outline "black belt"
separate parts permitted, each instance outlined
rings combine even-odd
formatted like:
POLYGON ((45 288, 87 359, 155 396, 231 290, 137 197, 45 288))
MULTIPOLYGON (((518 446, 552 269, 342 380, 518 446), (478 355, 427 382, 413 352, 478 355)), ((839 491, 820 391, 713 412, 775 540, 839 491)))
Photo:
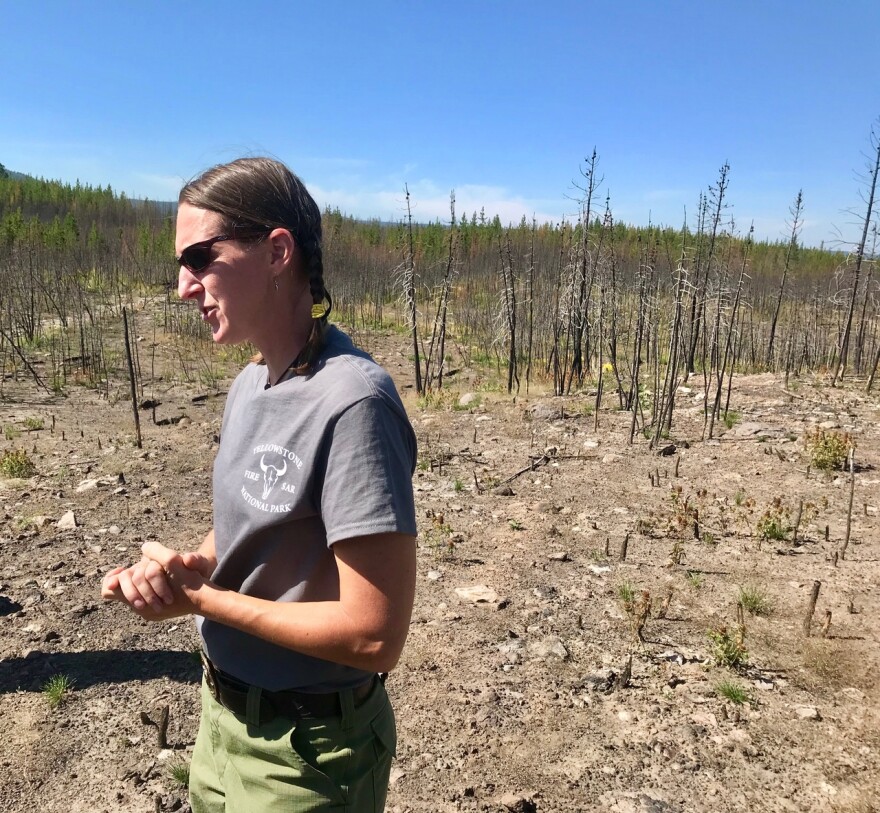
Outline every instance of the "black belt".
MULTIPOLYGON (((339 692, 311 693, 292 690, 273 691, 261 690, 259 716, 261 726, 280 716, 291 718, 315 718, 340 716, 342 712, 339 692)), ((247 718, 247 702, 251 685, 219 670, 202 651, 201 658, 206 684, 215 700, 238 716, 247 718)), ((376 675, 368 682, 351 690, 355 707, 361 705, 370 694, 380 676, 376 675)))

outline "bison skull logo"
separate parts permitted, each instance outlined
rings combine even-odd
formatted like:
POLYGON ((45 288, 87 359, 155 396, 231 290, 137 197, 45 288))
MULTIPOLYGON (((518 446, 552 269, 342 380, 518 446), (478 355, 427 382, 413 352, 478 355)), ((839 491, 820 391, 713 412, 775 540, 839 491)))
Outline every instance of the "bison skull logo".
POLYGON ((263 486, 262 499, 266 500, 280 477, 283 477, 287 470, 287 463, 285 460, 282 468, 266 464, 264 460, 265 456, 261 456, 260 467, 263 472, 263 486))

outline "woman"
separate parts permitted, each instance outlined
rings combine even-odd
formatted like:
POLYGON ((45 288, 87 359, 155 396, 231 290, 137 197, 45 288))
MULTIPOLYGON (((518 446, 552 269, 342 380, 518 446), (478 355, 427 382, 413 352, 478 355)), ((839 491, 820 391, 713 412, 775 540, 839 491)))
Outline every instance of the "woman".
POLYGON ((261 353, 235 380, 227 398, 214 474, 214 526, 196 552, 179 553, 156 542, 146 543, 140 563, 110 571, 103 580, 102 595, 125 603, 146 620, 162 620, 188 614, 196 616, 204 651, 203 709, 190 772, 191 803, 195 813, 271 811, 382 811, 396 742, 394 717, 379 673, 387 673, 398 661, 408 630, 415 585, 415 522, 411 478, 416 462, 415 438, 390 376, 327 321, 331 301, 323 280, 320 210, 299 179, 278 161, 252 157, 212 168, 183 188, 179 200, 176 240, 180 297, 196 302, 217 343, 252 342, 261 353))

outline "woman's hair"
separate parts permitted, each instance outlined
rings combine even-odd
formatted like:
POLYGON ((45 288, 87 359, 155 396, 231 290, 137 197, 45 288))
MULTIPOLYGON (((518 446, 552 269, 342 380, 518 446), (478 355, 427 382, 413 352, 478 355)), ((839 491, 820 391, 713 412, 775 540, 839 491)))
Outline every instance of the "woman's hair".
POLYGON ((332 301, 323 279, 321 214, 319 208, 301 180, 281 162, 265 157, 240 158, 229 163, 212 167, 184 186, 179 195, 179 202, 218 213, 223 218, 223 227, 232 231, 283 228, 290 231, 299 250, 308 279, 313 303, 318 306, 326 302, 326 310, 322 316, 313 319, 312 331, 293 371, 302 375, 311 371, 322 350, 328 317, 332 301))

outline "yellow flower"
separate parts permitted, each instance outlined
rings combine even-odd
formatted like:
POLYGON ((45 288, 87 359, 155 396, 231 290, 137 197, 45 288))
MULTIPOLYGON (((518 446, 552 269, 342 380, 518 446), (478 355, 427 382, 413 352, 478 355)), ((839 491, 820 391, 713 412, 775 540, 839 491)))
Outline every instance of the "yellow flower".
POLYGON ((612 373, 614 368, 612 363, 608 362, 607 362, 603 364, 602 368, 603 372, 610 373, 611 371, 612 373))

